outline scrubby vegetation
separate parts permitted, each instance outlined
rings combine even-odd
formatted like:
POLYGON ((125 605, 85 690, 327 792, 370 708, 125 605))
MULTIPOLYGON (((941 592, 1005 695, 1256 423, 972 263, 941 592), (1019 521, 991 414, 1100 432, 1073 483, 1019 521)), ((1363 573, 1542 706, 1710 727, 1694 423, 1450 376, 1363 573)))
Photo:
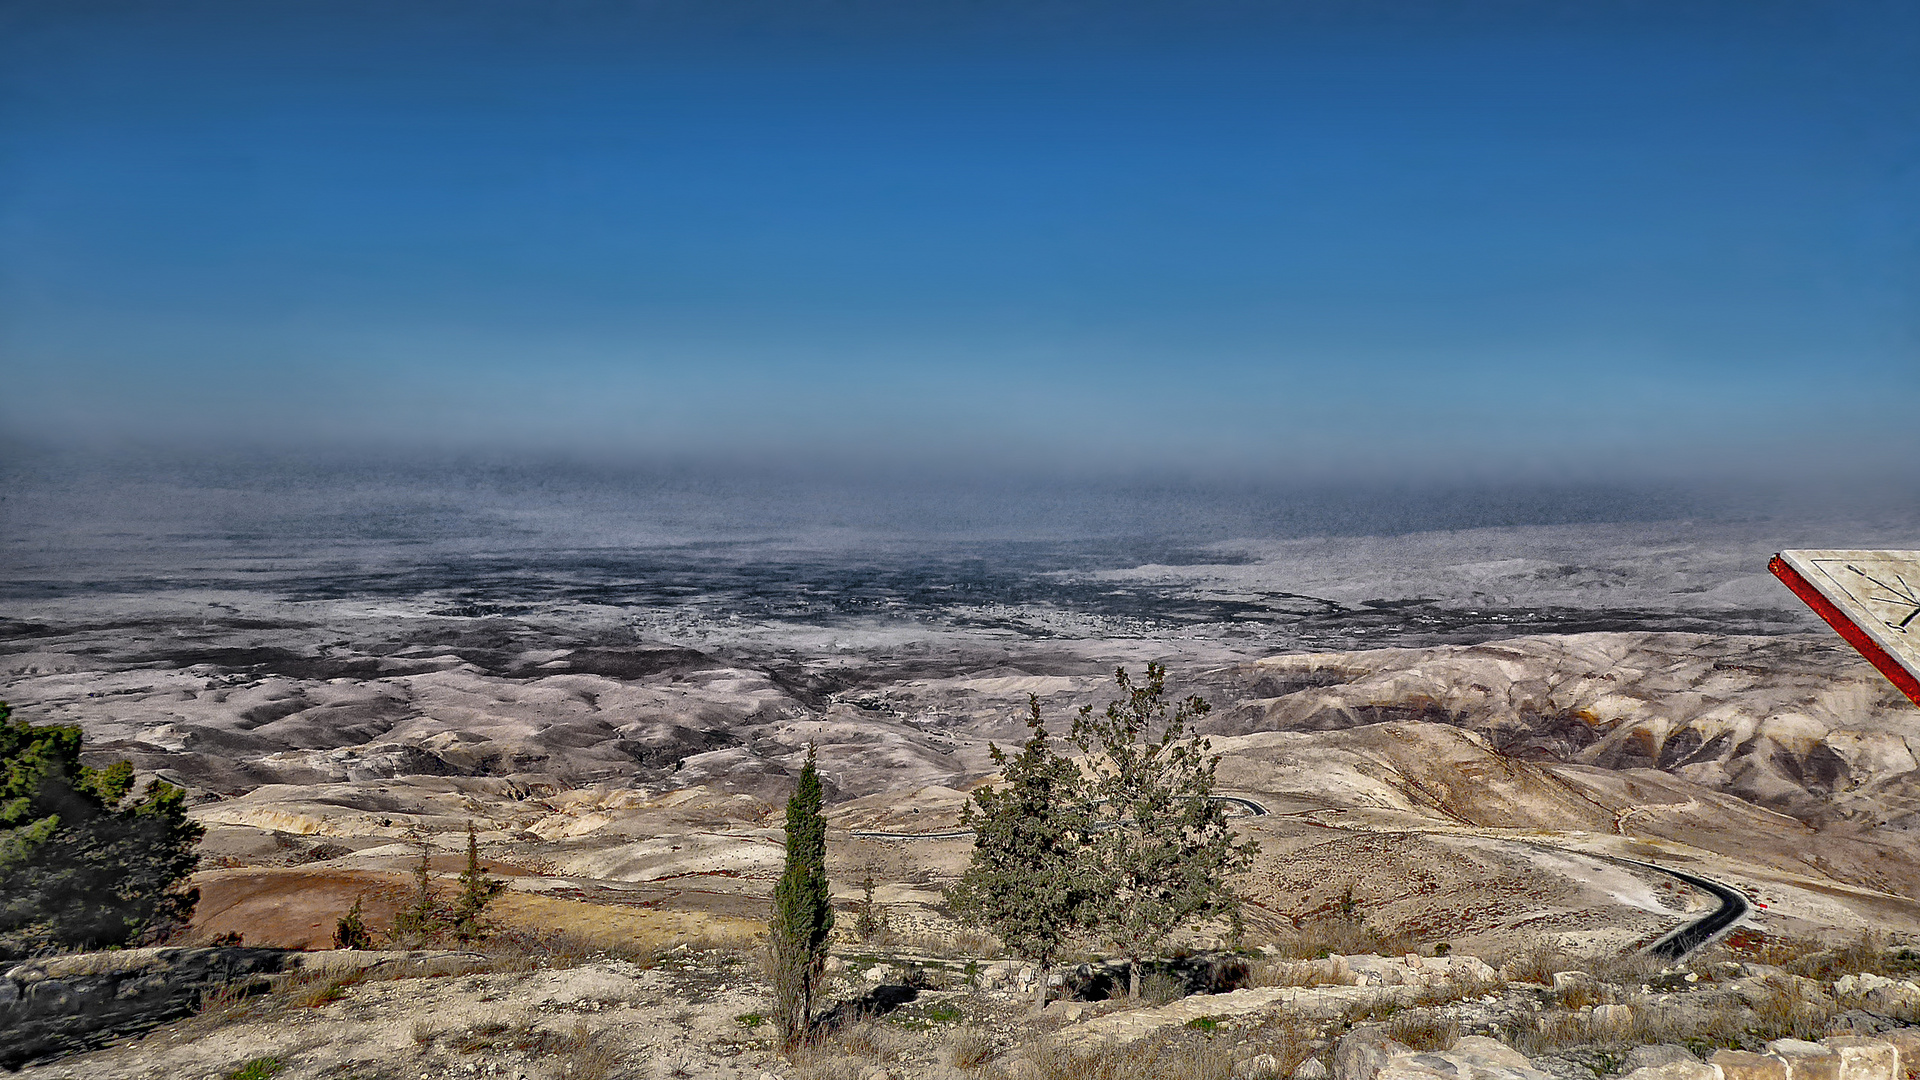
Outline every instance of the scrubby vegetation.
POLYGON ((124 760, 99 770, 81 764, 82 731, 71 726, 36 726, 12 718, 6 703, 0 703, 0 960, 52 950, 115 946, 166 934, 189 918, 199 894, 180 885, 198 864, 194 849, 204 831, 185 817, 183 790, 158 779, 151 781, 138 799, 128 800, 134 781, 132 765, 124 760))

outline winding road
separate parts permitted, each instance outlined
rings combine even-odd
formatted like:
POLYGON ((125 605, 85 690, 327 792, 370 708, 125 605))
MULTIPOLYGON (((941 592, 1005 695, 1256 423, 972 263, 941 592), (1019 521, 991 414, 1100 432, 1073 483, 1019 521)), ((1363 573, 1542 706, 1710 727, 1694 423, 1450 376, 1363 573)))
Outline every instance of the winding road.
POLYGON ((1682 958, 1746 915, 1750 907, 1745 895, 1735 888, 1694 874, 1636 860, 1618 859, 1617 861, 1646 868, 1674 877, 1714 896, 1720 901, 1720 907, 1707 915, 1672 931, 1649 946, 1646 951, 1653 955, 1672 960, 1682 958))
MULTIPOLYGON (((1703 945, 1748 914, 1750 906, 1744 894, 1737 889, 1701 876, 1642 861, 1609 856, 1589 856, 1647 869, 1676 878, 1715 897, 1721 904, 1715 911, 1671 931, 1646 948, 1647 953, 1669 960, 1677 960, 1703 945)), ((899 840, 937 840, 965 838, 974 834, 971 828, 919 833, 854 830, 848 835, 856 839, 899 840)), ((1267 816, 1269 810, 1257 801, 1239 796, 1213 796, 1214 801, 1234 805, 1246 811, 1248 816, 1267 816)))

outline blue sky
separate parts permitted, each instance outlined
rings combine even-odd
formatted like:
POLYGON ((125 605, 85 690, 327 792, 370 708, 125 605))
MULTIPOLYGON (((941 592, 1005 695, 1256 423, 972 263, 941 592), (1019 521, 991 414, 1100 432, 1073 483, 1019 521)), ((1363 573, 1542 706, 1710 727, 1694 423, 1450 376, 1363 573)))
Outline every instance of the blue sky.
POLYGON ((1223 470, 1687 475, 1852 459, 1863 434, 1897 473, 1920 471, 1920 7, 1908 4, 1116 3, 159 3, 13 0, 0 14, 0 433, 28 443, 142 442, 440 449, 1118 469, 1166 464, 1223 470))

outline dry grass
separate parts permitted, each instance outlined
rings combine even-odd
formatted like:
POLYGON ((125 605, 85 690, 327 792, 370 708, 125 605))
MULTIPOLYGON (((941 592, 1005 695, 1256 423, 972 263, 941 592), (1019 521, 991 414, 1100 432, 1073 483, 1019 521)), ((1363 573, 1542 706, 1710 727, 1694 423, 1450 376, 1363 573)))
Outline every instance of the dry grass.
MULTIPOLYGON (((488 1054, 506 1051, 520 1051, 560 1061, 570 1080, 609 1080, 621 1064, 621 1057, 609 1033, 593 1031, 577 1020, 570 1030, 558 1031, 540 1027, 527 1018, 511 1023, 491 1021, 446 1035, 445 1046, 460 1054, 488 1054)), ((416 1027, 415 1041, 423 1045, 433 1040, 431 1031, 423 1033, 416 1027)))
POLYGON ((273 979, 259 977, 221 987, 203 994, 196 1016, 185 1022, 184 1031, 196 1037, 233 1023, 258 1020, 276 1020, 291 1016, 302 1010, 323 1007, 343 999, 351 988, 362 983, 448 976, 453 972, 428 962, 398 961, 345 972, 298 972, 273 979))
POLYGON ((1075 1052, 1044 1045, 1029 1053, 1034 1080, 1139 1080, 1150 1077, 1159 1080, 1233 1080, 1235 1061, 1230 1041, 1189 1032, 1182 1032, 1139 1041, 1130 1045, 1075 1052))
POLYGON ((1768 1040, 1801 1032, 1801 1037, 1815 1038, 1824 1033, 1825 1017, 1815 1021, 1811 1012, 1799 1013, 1797 1022, 1780 1023, 1780 1019, 1797 1015, 1790 1001, 1778 1004, 1772 1019, 1744 1009, 1730 999, 1722 999, 1704 1007, 1664 1007, 1641 999, 1628 1002, 1632 1018, 1626 1023, 1602 1027, 1591 1014, 1572 1010, 1552 1010, 1506 1028, 1503 1041, 1532 1058, 1576 1047, 1595 1046, 1615 1048, 1669 1043, 1683 1045, 1703 1055, 1717 1048, 1757 1048, 1768 1040))
POLYGON ((912 1037, 881 1021, 865 1019, 826 1033, 796 1050, 790 1059, 800 1080, 858 1080, 871 1065, 898 1062, 912 1037))
POLYGON ((1553 973, 1575 969, 1580 960, 1550 942, 1536 942, 1522 948, 1498 966, 1504 975, 1514 981, 1551 985, 1553 973))
POLYGON ((1338 955, 1358 955, 1362 954, 1399 955, 1413 950, 1417 944, 1409 935, 1398 933, 1382 933, 1356 919, 1328 916, 1302 921, 1292 939, 1276 942, 1284 957, 1296 959, 1312 959, 1338 955))
POLYGON ((1450 1049, 1460 1038, 1459 1026, 1435 1010, 1426 1008, 1417 1008, 1398 1013, 1388 1019, 1384 1031, 1387 1036, 1417 1051, 1438 1051, 1450 1049))
POLYGON ((993 1057, 995 1050, 994 1044, 988 1033, 977 1027, 963 1027, 951 1033, 947 1040, 945 1058, 952 1067, 963 1069, 973 1069, 983 1065, 993 1057))
POLYGON ((511 890, 498 898, 488 912, 504 926, 520 928, 520 933, 538 934, 553 933, 582 942, 584 947, 606 953, 622 950, 645 954, 662 952, 681 945, 703 950, 749 948, 765 930, 764 922, 709 914, 591 903, 511 890))
POLYGON ((1005 955, 1004 947, 997 937, 985 931, 962 927, 945 933, 910 933, 884 932, 864 946, 868 949, 887 947, 899 951, 946 959, 981 959, 998 958, 1005 955))
POLYGON ((1144 975, 1140 981, 1140 998, 1153 1006, 1164 1005, 1187 996, 1188 988, 1187 980, 1169 973, 1156 971, 1144 975))
POLYGON ((1316 1030, 1298 1019, 1270 1018, 1252 1027, 1220 1025, 1217 1033, 1178 1028, 1128 1045, 1079 1052, 1042 1044, 1028 1052, 1035 1080, 1224 1080, 1238 1076, 1275 1080, 1290 1076, 1311 1054, 1316 1030))

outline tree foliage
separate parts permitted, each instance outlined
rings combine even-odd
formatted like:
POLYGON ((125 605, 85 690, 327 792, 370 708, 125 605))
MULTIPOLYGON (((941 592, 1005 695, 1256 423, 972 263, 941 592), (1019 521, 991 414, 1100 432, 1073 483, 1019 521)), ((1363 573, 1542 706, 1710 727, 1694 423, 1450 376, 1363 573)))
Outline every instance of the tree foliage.
POLYGON ((1084 931, 1099 908, 1099 877, 1088 859, 1092 824, 1083 776, 1075 764, 1051 750, 1036 696, 1030 699, 1029 736, 1016 756, 990 746, 993 759, 1000 768, 1001 784, 976 789, 971 803, 963 807, 962 823, 976 830, 972 862, 948 897, 953 908, 965 917, 992 930, 1013 953, 1040 968, 1035 1008, 1045 1008, 1048 967, 1078 932, 1084 931))
POLYGON ((484 910, 507 887, 507 883, 488 874, 480 864, 477 846, 477 837, 473 824, 468 821, 467 830, 468 838, 466 866, 458 878, 458 887, 449 907, 449 924, 456 938, 463 942, 471 941, 489 932, 484 910))
POLYGON ((1209 703, 1195 695, 1176 702, 1168 699, 1165 666, 1150 662, 1144 682, 1135 684, 1123 667, 1114 674, 1121 697, 1097 713, 1091 704, 1080 709, 1071 736, 1084 755, 1090 794, 1097 807, 1093 856, 1107 883, 1096 920, 1104 937, 1121 949, 1130 961, 1130 995, 1139 996, 1141 958, 1154 953, 1177 928, 1198 920, 1225 917, 1238 927, 1238 901, 1227 884, 1227 876, 1248 866, 1257 844, 1237 844, 1222 805, 1212 798, 1219 755, 1210 754, 1210 743, 1193 732, 1193 725, 1210 711, 1209 703))
POLYGON ((81 765, 82 731, 74 726, 35 726, 11 718, 10 708, 0 702, 0 958, 14 958, 52 949, 121 945, 186 921, 198 900, 197 891, 179 886, 198 864, 195 847, 205 830, 185 817, 184 790, 156 779, 132 802, 133 766, 124 760, 100 770, 81 765))
POLYGON ((425 835, 416 833, 413 839, 419 850, 419 858, 413 870, 414 883, 405 900, 395 911, 391 936, 397 942, 413 946, 423 945, 449 925, 446 907, 434 885, 431 863, 432 846, 425 835))
POLYGON ((834 923, 825 868, 826 828, 823 812, 824 795, 811 746, 795 790, 786 807, 786 848, 784 869, 774 891, 774 910, 769 929, 776 1016, 783 1041, 791 1046, 804 1039, 811 1027, 813 999, 823 973, 827 942, 834 923))

